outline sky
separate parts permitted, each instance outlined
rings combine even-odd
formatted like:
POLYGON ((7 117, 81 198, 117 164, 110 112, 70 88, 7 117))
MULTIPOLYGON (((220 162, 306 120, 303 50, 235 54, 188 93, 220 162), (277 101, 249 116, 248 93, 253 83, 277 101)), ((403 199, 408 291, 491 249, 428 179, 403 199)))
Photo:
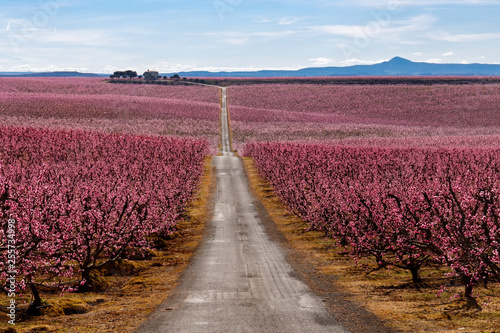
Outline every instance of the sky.
POLYGON ((399 56, 413 61, 441 63, 500 63, 500 0, 238 0, 0 0, 0 72, 53 71, 62 70, 101 73, 130 69, 141 73, 149 69, 168 73, 195 70, 224 71, 275 69, 296 69, 308 67, 343 66, 378 63, 399 56))

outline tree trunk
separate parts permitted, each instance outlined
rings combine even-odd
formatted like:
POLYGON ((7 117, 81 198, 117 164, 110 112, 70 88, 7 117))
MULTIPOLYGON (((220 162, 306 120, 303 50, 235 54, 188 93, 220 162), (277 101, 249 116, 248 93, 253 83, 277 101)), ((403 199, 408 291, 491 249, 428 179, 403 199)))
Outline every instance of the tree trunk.
POLYGON ((28 285, 32 293, 33 299, 28 309, 28 313, 33 314, 39 314, 39 309, 42 305, 42 301, 38 291, 36 287, 35 283, 31 282, 28 285))
POLYGON ((473 297, 473 287, 474 287, 472 283, 470 283, 470 279, 469 278, 469 283, 465 285, 465 292, 464 296, 469 299, 472 299, 473 297))
POLYGON ((422 281, 420 274, 420 267, 413 267, 409 269, 412 275, 412 282, 415 284, 421 283, 422 281))
POLYGON ((465 286, 464 297, 468 299, 473 299, 473 294, 472 296, 474 285, 470 276, 462 275, 461 278, 462 282, 464 285, 465 286))
POLYGON ((92 285, 92 283, 90 275, 92 270, 90 268, 86 267, 82 270, 82 281, 85 280, 85 283, 78 288, 78 292, 84 292, 91 291, 92 285))

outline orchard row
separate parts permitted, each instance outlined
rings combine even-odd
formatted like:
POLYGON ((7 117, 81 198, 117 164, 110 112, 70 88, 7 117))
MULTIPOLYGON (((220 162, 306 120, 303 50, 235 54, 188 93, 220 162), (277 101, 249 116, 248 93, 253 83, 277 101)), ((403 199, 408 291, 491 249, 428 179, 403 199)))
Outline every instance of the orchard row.
MULTIPOLYGON (((21 284, 33 286, 41 282, 68 290, 87 284, 91 272, 110 261, 143 253, 152 246, 151 236, 167 236, 173 232, 197 186, 203 170, 204 159, 208 152, 208 142, 200 140, 112 135, 74 131, 57 131, 0 127, 0 212, 0 249, 6 246, 7 220, 16 220, 16 242, 17 252, 14 265, 21 284)), ((0 280, 4 281, 9 270, 6 250, 1 252, 3 257, 0 261, 0 280)))
POLYGON ((254 143, 247 145, 244 154, 253 158, 260 173, 273 187, 277 195, 288 205, 289 209, 307 222, 311 230, 320 230, 343 246, 356 258, 365 257, 374 258, 379 265, 390 265, 409 270, 415 283, 420 280, 419 271, 423 266, 435 263, 449 266, 454 274, 461 278, 466 287, 464 295, 471 298, 474 285, 493 279, 500 282, 500 148, 493 149, 397 148, 332 146, 285 143, 254 143))

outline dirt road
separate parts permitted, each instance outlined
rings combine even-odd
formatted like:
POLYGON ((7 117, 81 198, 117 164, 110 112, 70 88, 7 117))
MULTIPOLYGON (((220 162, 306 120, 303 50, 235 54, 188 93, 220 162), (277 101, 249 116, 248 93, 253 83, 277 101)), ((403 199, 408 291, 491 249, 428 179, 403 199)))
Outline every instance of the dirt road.
POLYGON ((253 201, 243 169, 241 160, 232 154, 227 120, 226 91, 223 87, 222 92, 221 156, 214 157, 213 165, 216 171, 217 185, 214 213, 203 242, 176 290, 166 303, 162 305, 138 331, 142 333, 173 332, 196 332, 211 333, 232 332, 301 332, 328 333, 347 332, 328 313, 322 303, 303 282, 299 280, 291 266, 287 263, 283 249, 267 235, 253 201))

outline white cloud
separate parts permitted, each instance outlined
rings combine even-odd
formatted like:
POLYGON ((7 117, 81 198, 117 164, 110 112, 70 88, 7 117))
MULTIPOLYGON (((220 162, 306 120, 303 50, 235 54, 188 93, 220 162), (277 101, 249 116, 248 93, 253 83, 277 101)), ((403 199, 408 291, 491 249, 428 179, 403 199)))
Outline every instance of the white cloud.
POLYGON ((230 45, 244 45, 250 40, 247 38, 226 38, 222 40, 224 41, 223 42, 230 45))
POLYGON ((69 66, 65 67, 54 65, 39 66, 35 66, 28 64, 25 64, 21 65, 16 65, 11 67, 9 71, 16 72, 46 72, 69 71, 76 71, 84 73, 89 72, 90 72, 90 69, 86 67, 79 67, 69 66))
POLYGON ((252 21, 254 23, 269 23, 273 22, 272 20, 264 18, 257 18, 252 21))
POLYGON ((301 20, 300 19, 299 17, 298 17, 293 16, 289 17, 284 17, 280 19, 279 19, 278 23, 281 25, 288 25, 293 24, 301 20))
POLYGON ((377 61, 369 60, 361 60, 354 58, 346 60, 345 60, 341 62, 342 64, 346 66, 363 65, 371 65, 383 62, 388 60, 381 60, 377 61))
POLYGON ((310 27, 309 29, 313 31, 327 34, 354 38, 390 40, 392 42, 397 42, 405 44, 417 44, 418 42, 409 39, 408 34, 413 38, 416 32, 420 33, 423 31, 429 30, 438 19, 432 15, 422 14, 406 20, 379 22, 374 20, 363 26, 359 25, 327 25, 310 27))
POLYGON ((418 56, 419 56, 419 57, 424 55, 424 53, 422 52, 414 52, 413 55, 418 56))
POLYGON ((68 30, 52 28, 54 29, 45 29, 37 28, 33 26, 24 24, 24 20, 12 20, 7 24, 6 31, 11 39, 15 41, 24 43, 33 42, 50 43, 70 45, 106 46, 118 41, 118 38, 114 37, 108 32, 102 30, 92 29, 68 30))
POLYGON ((6 32, 9 32, 15 34, 23 35, 24 37, 29 36, 31 36, 41 30, 41 29, 36 27, 28 21, 23 19, 12 19, 10 20, 9 20, 5 29, 6 32))
MULTIPOLYGON (((99 71, 102 73, 112 73, 116 71, 120 70, 120 68, 116 66, 112 65, 106 65, 99 71)), ((137 70, 135 67, 133 70, 137 70)))
POLYGON ((250 32, 251 33, 229 31, 221 32, 192 33, 186 35, 198 36, 215 37, 221 42, 226 44, 235 45, 243 45, 252 42, 254 42, 259 39, 274 39, 292 35, 300 33, 300 31, 286 30, 288 31, 272 31, 250 32))
POLYGON ((270 19, 270 18, 262 16, 257 16, 252 19, 253 24, 254 23, 276 23, 280 25, 291 25, 300 21, 302 21, 306 19, 306 17, 293 16, 289 16, 270 19))
POLYGON ((278 38, 286 36, 293 35, 299 33, 299 31, 287 30, 289 31, 274 31, 262 32, 258 32, 246 34, 243 33, 243 35, 247 35, 253 37, 269 37, 278 38))
POLYGON ((5 27, 5 31, 10 31, 13 24, 16 24, 16 20, 10 20, 7 24, 6 29, 5 27))
POLYGON ((428 63, 433 63, 437 64, 442 62, 442 59, 435 58, 431 58, 424 61, 428 63))
MULTIPOLYGON (((258 67, 254 66, 242 67, 235 67, 213 66, 201 66, 194 64, 175 63, 167 61, 160 61, 160 62, 144 64, 141 65, 136 68, 132 68, 130 69, 139 71, 145 68, 153 69, 165 73, 172 73, 186 71, 208 71, 212 72, 229 71, 227 72, 236 71, 249 71, 272 70, 298 70, 303 68, 306 66, 298 65, 294 66, 272 67, 258 67)), ((107 66, 107 72, 111 71, 115 68, 111 66, 107 66)))
POLYGON ((148 68, 154 69, 161 72, 170 72, 191 71, 196 70, 196 67, 197 68, 195 64, 185 64, 173 63, 166 61, 160 61, 162 62, 155 63, 151 63, 141 66, 141 68, 148 68))
POLYGON ((219 67, 215 66, 205 67, 201 67, 193 69, 194 70, 200 70, 213 72, 224 71, 251 71, 272 70, 297 70, 302 69, 305 67, 301 65, 297 65, 295 66, 273 67, 219 67))
POLYGON ((25 65, 17 65, 12 67, 12 71, 24 72, 28 72, 32 70, 32 69, 31 65, 27 64, 23 64, 25 65))
POLYGON ((453 56, 454 54, 454 52, 452 51, 448 52, 447 52, 442 55, 444 56, 453 56))
POLYGON ((322 26, 316 26, 310 27, 311 30, 323 33, 351 37, 355 37, 362 36, 364 27, 357 25, 326 25, 322 26))
POLYGON ((83 45, 102 46, 109 45, 113 42, 116 42, 116 38, 114 38, 107 33, 99 30, 88 29, 76 30, 63 30, 44 30, 40 35, 38 39, 43 42, 53 43, 57 43, 75 45, 83 45))
POLYGON ((433 24, 438 20, 435 16, 427 14, 424 14, 416 16, 406 20, 402 20, 391 22, 395 25, 399 25, 399 27, 393 28, 397 31, 411 31, 411 32, 415 31, 424 30, 432 27, 433 24))
POLYGON ((452 34, 445 32, 434 34, 429 35, 430 38, 437 40, 451 42, 459 42, 463 43, 468 42, 477 42, 498 39, 500 39, 500 33, 493 33, 471 34, 452 34))
POLYGON ((331 64, 335 60, 331 58, 318 57, 320 58, 316 58, 308 59, 313 62, 313 65, 318 66, 325 66, 331 64))

